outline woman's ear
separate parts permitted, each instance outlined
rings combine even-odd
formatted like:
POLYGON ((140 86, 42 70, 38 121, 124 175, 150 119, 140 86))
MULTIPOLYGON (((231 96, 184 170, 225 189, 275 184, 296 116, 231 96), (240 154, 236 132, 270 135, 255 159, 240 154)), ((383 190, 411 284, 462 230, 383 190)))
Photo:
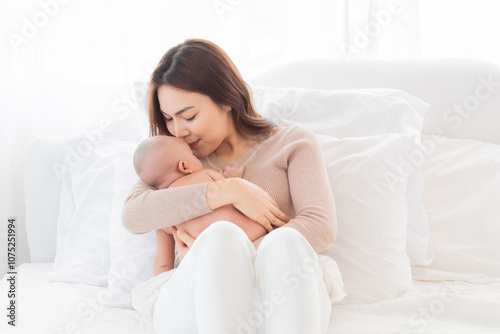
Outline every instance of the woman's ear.
POLYGON ((179 171, 184 174, 190 174, 194 172, 190 169, 190 168, 186 162, 181 160, 180 162, 179 160, 178 169, 179 171))
POLYGON ((223 105, 222 109, 227 112, 230 112, 232 109, 232 107, 228 105, 223 105))

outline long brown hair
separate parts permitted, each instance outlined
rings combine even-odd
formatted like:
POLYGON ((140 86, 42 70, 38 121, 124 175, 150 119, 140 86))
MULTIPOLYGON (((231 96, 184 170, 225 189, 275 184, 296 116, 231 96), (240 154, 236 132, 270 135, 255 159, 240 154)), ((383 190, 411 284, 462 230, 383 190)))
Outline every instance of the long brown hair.
POLYGON ((246 138, 259 134, 269 134, 276 125, 261 116, 253 109, 250 91, 234 64, 225 52, 215 44, 209 41, 200 39, 189 39, 170 49, 161 59, 151 76, 148 93, 150 135, 171 135, 168 130, 159 106, 158 93, 158 88, 164 85, 209 96, 213 102, 221 107, 225 105, 230 106, 235 127, 239 134, 246 138))

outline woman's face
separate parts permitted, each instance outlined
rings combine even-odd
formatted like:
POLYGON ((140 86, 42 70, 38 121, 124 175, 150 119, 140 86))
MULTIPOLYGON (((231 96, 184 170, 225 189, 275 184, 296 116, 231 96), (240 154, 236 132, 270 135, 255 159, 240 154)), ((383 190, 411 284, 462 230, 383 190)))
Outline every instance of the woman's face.
POLYGON ((158 88, 158 96, 160 108, 164 117, 168 131, 174 136, 183 140, 188 143, 194 154, 199 158, 203 158, 215 151, 228 136, 233 126, 228 106, 219 107, 207 96, 202 94, 181 90, 167 86, 162 86, 158 88))

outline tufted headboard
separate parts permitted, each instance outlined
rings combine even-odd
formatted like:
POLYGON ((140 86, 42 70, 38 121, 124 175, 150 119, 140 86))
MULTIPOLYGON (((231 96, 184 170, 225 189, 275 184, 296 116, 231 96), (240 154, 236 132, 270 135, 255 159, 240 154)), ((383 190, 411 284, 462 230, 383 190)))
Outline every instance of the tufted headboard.
POLYGON ((395 60, 355 60, 311 59, 298 61, 277 67, 248 80, 249 86, 290 87, 297 87, 313 89, 328 89, 394 88, 405 91, 430 104, 430 108, 424 123, 423 134, 439 133, 449 137, 471 139, 500 144, 500 65, 478 60, 466 59, 395 60))

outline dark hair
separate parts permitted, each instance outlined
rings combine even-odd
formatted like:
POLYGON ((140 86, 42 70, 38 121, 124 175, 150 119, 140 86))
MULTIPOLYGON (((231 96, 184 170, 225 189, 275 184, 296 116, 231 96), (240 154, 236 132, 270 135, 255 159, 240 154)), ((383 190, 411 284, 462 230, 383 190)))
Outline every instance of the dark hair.
POLYGON ((210 41, 199 39, 189 39, 170 49, 161 59, 152 74, 148 92, 148 100, 150 135, 171 135, 168 130, 159 106, 158 95, 158 88, 164 85, 187 91, 198 93, 210 97, 213 102, 221 107, 226 104, 231 107, 231 112, 236 130, 243 136, 247 138, 259 134, 269 134, 275 126, 275 124, 259 115, 252 106, 251 93, 236 67, 226 53, 219 47, 210 41))

